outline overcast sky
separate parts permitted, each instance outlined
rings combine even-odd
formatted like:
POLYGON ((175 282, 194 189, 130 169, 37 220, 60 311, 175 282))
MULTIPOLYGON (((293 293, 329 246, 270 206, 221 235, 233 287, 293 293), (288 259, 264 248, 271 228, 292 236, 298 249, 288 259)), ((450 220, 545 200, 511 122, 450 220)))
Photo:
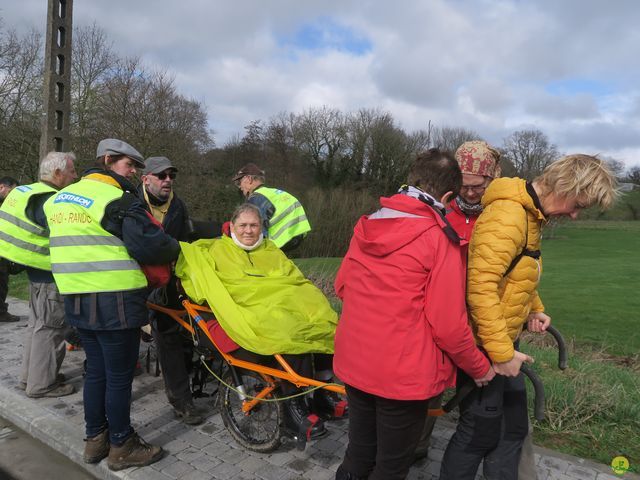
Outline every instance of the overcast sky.
MULTIPOLYGON (((472 129, 497 146, 515 129, 540 128, 563 153, 597 153, 623 160, 628 165, 640 164, 640 2, 633 0, 544 0, 437 0, 361 1, 334 0, 313 1, 239 0, 77 0, 74 5, 74 25, 98 24, 107 31, 119 56, 139 55, 148 66, 163 68, 174 75, 179 92, 205 103, 218 147, 237 134, 243 135, 243 127, 254 119, 267 119, 281 111, 298 113, 310 107, 326 105, 346 112, 365 107, 379 107, 390 112, 406 131, 425 128, 430 120, 435 126, 458 126, 472 129)), ((23 31, 30 28, 45 29, 47 0, 3 0, 0 13, 5 25, 23 31)))

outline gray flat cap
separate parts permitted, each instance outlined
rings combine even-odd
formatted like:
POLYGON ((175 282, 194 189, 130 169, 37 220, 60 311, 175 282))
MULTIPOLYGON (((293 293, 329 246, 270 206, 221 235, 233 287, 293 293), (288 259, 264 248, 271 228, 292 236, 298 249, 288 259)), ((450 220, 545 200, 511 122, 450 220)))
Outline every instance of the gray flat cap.
POLYGON ((177 172, 179 170, 171 164, 172 163, 169 158, 161 156, 157 157, 149 157, 145 162, 145 167, 143 173, 144 175, 160 173, 168 169, 171 169, 177 172))
POLYGON ((143 169, 145 166, 143 156, 134 148, 126 142, 116 139, 109 138, 100 141, 97 148, 96 157, 97 158, 107 155, 124 155, 130 158, 136 162, 136 166, 143 169))

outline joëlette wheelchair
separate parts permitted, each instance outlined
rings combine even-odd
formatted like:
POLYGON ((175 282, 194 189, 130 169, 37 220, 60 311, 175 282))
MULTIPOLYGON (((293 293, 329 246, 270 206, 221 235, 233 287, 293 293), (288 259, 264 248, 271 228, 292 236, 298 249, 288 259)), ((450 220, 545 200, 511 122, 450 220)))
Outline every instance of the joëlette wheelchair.
POLYGON ((342 385, 323 382, 297 374, 280 354, 275 354, 274 358, 281 369, 271 367, 235 358, 232 354, 226 353, 215 342, 206 325, 206 320, 216 320, 210 308, 192 302, 187 298, 181 295, 180 299, 183 309, 178 310, 147 302, 148 308, 169 316, 185 329, 190 335, 202 366, 219 382, 218 401, 223 422, 230 435, 243 447, 253 451, 264 453, 273 451, 279 447, 284 440, 293 437, 297 448, 303 450, 310 437, 312 424, 302 424, 298 432, 290 432, 284 426, 282 396, 279 385, 282 381, 286 381, 300 388, 322 388, 344 396, 346 391, 342 385), (214 373, 216 360, 221 360, 218 374, 214 373))
MULTIPOLYGON (((180 299, 183 309, 178 310, 147 302, 148 308, 169 315, 190 334, 194 347, 204 368, 219 381, 218 401, 223 422, 230 435, 241 445, 250 450, 263 453, 275 451, 287 437, 287 433, 291 433, 298 449, 303 450, 310 437, 312 424, 302 424, 298 432, 286 432, 284 427, 282 397, 278 385, 284 380, 300 388, 322 388, 346 396, 343 385, 323 382, 297 374, 280 354, 273 355, 281 369, 243 360, 223 351, 216 343, 208 330, 204 316, 215 319, 210 308, 196 304, 181 294, 180 299), (216 359, 220 361, 219 376, 214 373, 212 366, 216 359)), ((522 371, 533 383, 535 394, 534 411, 536 420, 544 420, 544 388, 539 376, 530 368, 523 364, 522 371)), ((429 416, 442 416, 453 410, 476 386, 472 382, 463 386, 456 393, 442 408, 428 409, 429 416)), ((549 327, 548 331, 558 343, 559 351, 558 367, 563 370, 567 367, 567 355, 566 346, 561 334, 554 327, 549 327)))

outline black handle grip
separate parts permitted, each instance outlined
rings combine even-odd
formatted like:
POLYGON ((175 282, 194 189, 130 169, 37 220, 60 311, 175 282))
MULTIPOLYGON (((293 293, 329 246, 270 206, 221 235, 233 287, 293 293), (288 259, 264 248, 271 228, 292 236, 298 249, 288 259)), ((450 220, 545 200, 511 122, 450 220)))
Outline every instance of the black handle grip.
POLYGON ((564 339, 561 333, 553 326, 549 325, 546 331, 551 334, 554 338, 558 345, 559 354, 558 359, 558 368, 562 370, 567 369, 567 357, 568 359, 566 344, 564 339))
POLYGON ((458 406, 460 402, 476 388, 475 382, 472 380, 467 381, 469 382, 464 383, 461 387, 457 389, 456 394, 444 405, 443 410, 444 412, 448 413, 458 406))
POLYGON ((535 394, 534 405, 534 416, 539 422, 545 419, 545 393, 542 381, 538 375, 527 365, 523 363, 521 367, 521 372, 527 376, 533 385, 535 394))

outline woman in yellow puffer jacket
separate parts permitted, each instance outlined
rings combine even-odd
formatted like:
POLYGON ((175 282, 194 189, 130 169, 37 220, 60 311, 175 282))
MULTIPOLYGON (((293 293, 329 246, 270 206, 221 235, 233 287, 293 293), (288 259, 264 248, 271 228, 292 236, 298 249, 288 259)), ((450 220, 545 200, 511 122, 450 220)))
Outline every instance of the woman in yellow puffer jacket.
MULTIPOLYGON (((469 248, 467 296, 471 322, 477 340, 492 361, 497 375, 489 385, 473 392, 461 403, 458 427, 448 446, 443 460, 440 479, 445 480, 474 479, 480 462, 484 459, 484 476, 491 479, 517 480, 519 459, 523 441, 528 432, 528 418, 525 387, 520 368, 523 362, 533 362, 531 358, 517 350, 517 340, 525 324, 530 332, 544 332, 551 322, 536 289, 543 269, 540 251, 541 229, 550 218, 563 216, 576 219, 580 210, 596 204, 605 209, 611 206, 617 194, 615 177, 602 160, 588 155, 577 154, 567 156, 551 164, 531 183, 519 178, 499 178, 491 183, 482 199, 484 209, 475 226, 469 248)), ((459 372, 458 385, 467 382, 464 372, 459 372)))

